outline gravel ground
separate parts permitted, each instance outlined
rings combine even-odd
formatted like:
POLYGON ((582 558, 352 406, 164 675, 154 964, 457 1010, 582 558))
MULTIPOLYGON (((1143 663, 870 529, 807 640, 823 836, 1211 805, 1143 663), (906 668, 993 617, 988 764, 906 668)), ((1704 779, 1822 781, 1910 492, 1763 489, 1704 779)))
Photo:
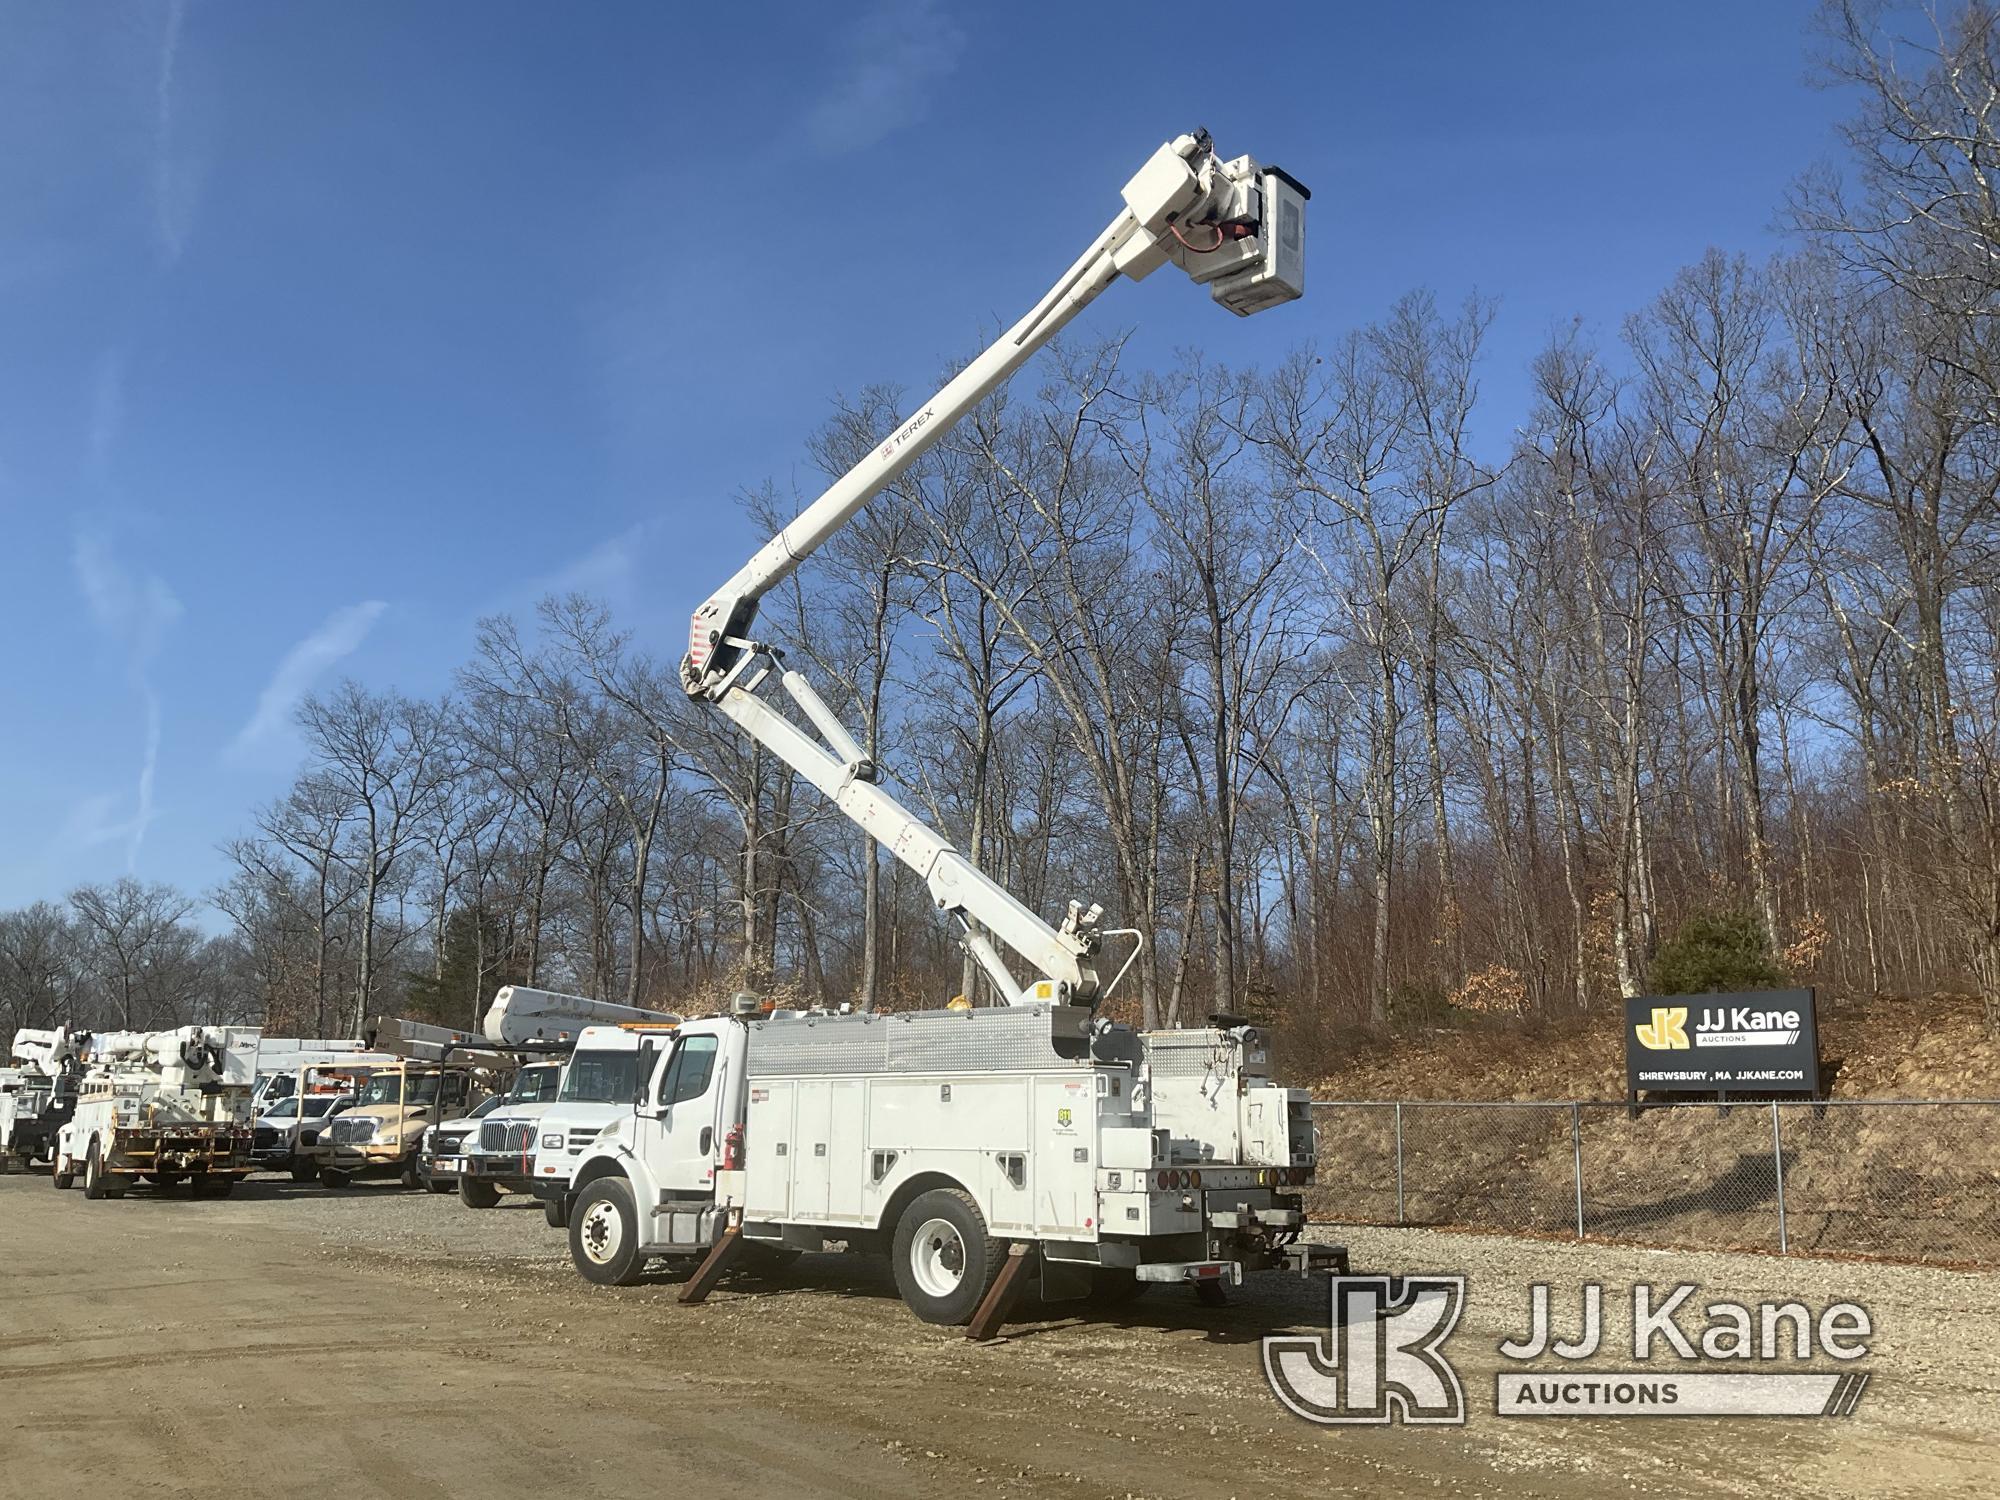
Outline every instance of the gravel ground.
POLYGON ((2000 1369, 2000 1276, 1890 1266, 1573 1245, 1428 1231, 1347 1231, 1356 1271, 1466 1273, 1469 1307, 1447 1350, 1464 1377, 1472 1414, 1465 1428, 1315 1428, 1282 1412, 1262 1381, 1258 1340, 1264 1333, 1326 1331, 1324 1291, 1283 1278, 1261 1278, 1221 1310, 1159 1292, 1108 1318, 1028 1302, 993 1346, 916 1323, 895 1298, 886 1266, 851 1256, 808 1256, 778 1279, 731 1278, 703 1308, 680 1307, 669 1276, 627 1290, 588 1287, 530 1201, 475 1213, 448 1199, 365 1183, 339 1193, 262 1178, 220 1203, 136 1194, 112 1204, 51 1192, 45 1175, 0 1178, 0 1467, 12 1493, 266 1494, 275 1475, 317 1476, 347 1496, 535 1496, 556 1490, 655 1496, 684 1482, 711 1494, 1250 1495, 1992 1495, 2000 1478, 1986 1435, 2000 1369), (1498 1341, 1525 1327, 1528 1283, 1551 1282, 1559 1332, 1574 1322, 1579 1282, 1606 1284, 1606 1369, 1630 1364, 1619 1308, 1630 1282, 1700 1283, 1698 1298, 1858 1300, 1873 1312, 1872 1385, 1852 1418, 1811 1420, 1521 1421, 1492 1413, 1498 1341))

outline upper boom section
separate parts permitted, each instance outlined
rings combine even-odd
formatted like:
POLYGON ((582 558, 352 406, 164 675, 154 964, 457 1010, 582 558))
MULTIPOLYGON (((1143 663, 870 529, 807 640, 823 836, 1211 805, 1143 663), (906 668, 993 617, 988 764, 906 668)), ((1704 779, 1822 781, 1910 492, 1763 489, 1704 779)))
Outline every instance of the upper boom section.
POLYGON ((1217 156, 1205 130, 1163 144, 1123 188, 1124 208, 1032 310, 828 489, 694 612, 682 677, 689 694, 719 699, 741 657, 760 599, 1030 357, 1121 274, 1138 281, 1171 261, 1240 317, 1299 297, 1303 291, 1304 188, 1287 174, 1244 156, 1225 161, 1217 156))

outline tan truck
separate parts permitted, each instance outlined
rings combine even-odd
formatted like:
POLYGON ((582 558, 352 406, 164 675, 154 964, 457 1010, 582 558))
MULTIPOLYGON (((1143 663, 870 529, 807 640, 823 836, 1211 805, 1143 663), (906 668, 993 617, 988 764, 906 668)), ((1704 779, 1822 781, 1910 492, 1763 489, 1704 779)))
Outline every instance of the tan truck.
POLYGON ((419 1163, 424 1135, 431 1123, 462 1115, 491 1092, 486 1070, 469 1066, 410 1061, 376 1069, 356 1095, 353 1105, 334 1118, 300 1154, 308 1156, 319 1180, 326 1187, 342 1187, 357 1175, 397 1175, 408 1188, 421 1186, 419 1163))

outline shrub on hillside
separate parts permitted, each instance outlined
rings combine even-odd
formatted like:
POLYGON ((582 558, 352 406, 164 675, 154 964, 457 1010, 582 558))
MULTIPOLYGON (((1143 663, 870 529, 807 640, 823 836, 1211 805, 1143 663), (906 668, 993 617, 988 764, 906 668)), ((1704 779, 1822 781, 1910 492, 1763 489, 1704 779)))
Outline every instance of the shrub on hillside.
POLYGON ((1648 987, 1651 993, 1668 995, 1763 989, 1782 986, 1787 978, 1773 954, 1770 939, 1761 921, 1749 912, 1733 911, 1701 914, 1690 919, 1660 949, 1651 968, 1648 987))

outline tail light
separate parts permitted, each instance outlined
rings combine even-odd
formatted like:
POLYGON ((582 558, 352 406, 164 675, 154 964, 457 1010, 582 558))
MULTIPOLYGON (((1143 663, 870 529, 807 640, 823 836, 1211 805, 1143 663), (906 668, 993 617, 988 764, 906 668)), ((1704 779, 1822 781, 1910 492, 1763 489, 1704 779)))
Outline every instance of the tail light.
POLYGON ((743 1169, 744 1149, 744 1126, 740 1123, 731 1125, 725 1135, 720 1166, 722 1170, 734 1171, 743 1169))

